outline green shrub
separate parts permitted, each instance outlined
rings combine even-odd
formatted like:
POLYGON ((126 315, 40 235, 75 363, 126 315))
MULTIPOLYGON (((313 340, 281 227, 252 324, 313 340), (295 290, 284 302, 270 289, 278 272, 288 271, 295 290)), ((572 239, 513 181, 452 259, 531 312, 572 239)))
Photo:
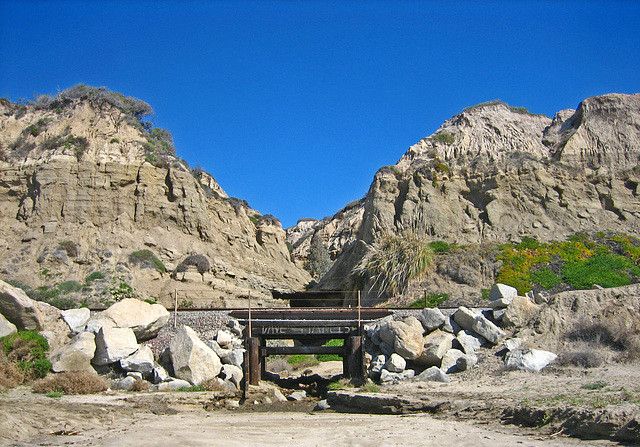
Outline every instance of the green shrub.
POLYGON ((34 331, 20 331, 15 334, 4 337, 0 339, 0 348, 6 357, 8 362, 16 364, 20 370, 24 373, 26 379, 34 379, 44 377, 51 369, 51 364, 46 357, 49 347, 47 340, 41 335, 34 331))
POLYGON ((307 257, 307 261, 305 266, 307 271, 311 274, 313 278, 318 279, 322 278, 329 270, 332 266, 332 262, 329 251, 321 237, 316 236, 312 238, 309 253, 307 257))
POLYGON ((530 249, 532 250, 536 249, 540 247, 540 242, 536 240, 537 239, 530 237, 526 236, 524 237, 523 237, 521 242, 515 247, 519 249, 520 250, 530 249))
POLYGON ((59 309, 70 309, 78 307, 78 303, 71 298, 63 297, 58 296, 50 299, 47 303, 59 309))
POLYGON ((581 385, 581 389, 590 390, 597 390, 605 388, 609 386, 609 382, 599 380, 594 382, 586 384, 582 386, 581 385))
POLYGON ((544 266, 538 270, 530 272, 530 282, 538 284, 545 289, 550 289, 557 285, 562 283, 564 281, 559 276, 552 271, 546 266, 544 266))
POLYGON ((69 257, 77 257, 79 250, 77 244, 72 241, 63 241, 65 242, 61 242, 58 246, 58 249, 61 249, 65 251, 69 257))
POLYGON ((291 365, 295 368, 301 368, 313 366, 317 365, 319 362, 314 356, 303 354, 297 354, 291 355, 287 358, 287 363, 291 365))
POLYGON ((446 253, 452 249, 453 247, 452 245, 444 241, 431 241, 433 242, 429 242, 429 245, 435 254, 446 253))
POLYGON ((58 286, 58 290, 62 293, 64 294, 76 292, 81 290, 82 289, 82 285, 76 281, 69 280, 71 281, 66 281, 59 284, 58 286))
POLYGON ((159 260, 151 250, 146 249, 131 253, 129 256, 129 261, 136 265, 140 265, 144 268, 154 268, 161 272, 166 272, 166 268, 163 263, 159 260))
POLYGON ((444 302, 449 299, 449 294, 445 293, 431 293, 424 297, 411 303, 408 307, 415 308, 423 308, 427 307, 429 308, 433 308, 437 307, 444 302))
POLYGON ((631 263, 629 259, 619 255, 610 254, 608 255, 597 255, 592 257, 585 261, 573 263, 569 263, 565 265, 562 273, 563 280, 576 289, 587 289, 596 284, 606 288, 622 286, 630 284, 631 280, 627 272, 630 272, 637 276, 640 276, 640 272, 638 268, 631 263))
POLYGON ((440 132, 433 136, 433 140, 439 142, 441 142, 447 145, 452 145, 455 141, 455 137, 452 133, 446 132, 440 132))
POLYGON ((95 271, 90 274, 85 278, 85 282, 88 283, 96 280, 103 279, 105 277, 103 273, 99 271, 95 271))
POLYGON ((192 386, 179 388, 178 391, 183 392, 201 392, 206 391, 205 387, 202 385, 192 385, 192 386))
MULTIPOLYGON (((315 357, 318 361, 323 362, 334 361, 338 361, 343 360, 341 356, 337 354, 316 354, 315 357)), ((326 343, 322 346, 331 346, 336 347, 344 345, 344 339, 331 339, 326 343)))
MULTIPOLYGON (((123 299, 130 298, 135 298, 136 294, 131 286, 125 282, 122 278, 115 277, 113 278, 114 284, 112 287, 107 290, 111 298, 115 301, 119 301, 123 299)), ((104 301, 105 305, 110 301, 104 301)))

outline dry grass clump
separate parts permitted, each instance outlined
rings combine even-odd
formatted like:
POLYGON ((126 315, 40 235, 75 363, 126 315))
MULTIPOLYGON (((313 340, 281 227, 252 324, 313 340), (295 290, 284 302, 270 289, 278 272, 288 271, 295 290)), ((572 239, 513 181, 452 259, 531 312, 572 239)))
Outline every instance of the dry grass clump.
POLYGON ((79 372, 65 372, 56 374, 52 374, 34 383, 33 386, 34 391, 39 393, 58 392, 62 392, 66 394, 90 394, 102 392, 109 388, 109 382, 104 378, 94 373, 88 372, 79 372))
POLYGON ((4 350, 0 350, 0 392, 6 389, 15 387, 23 383, 25 379, 25 373, 19 368, 17 364, 8 360, 4 350))
POLYGON ((132 385, 130 391, 148 391, 151 389, 151 385, 148 381, 136 378, 134 383, 132 385))
POLYGON ((564 336, 568 341, 585 344, 589 349, 567 355, 567 360, 580 366, 591 367, 584 365, 597 364, 598 351, 609 350, 616 353, 616 359, 620 361, 633 361, 640 358, 640 342, 637 329, 627 323, 623 316, 619 315, 599 322, 593 322, 586 319, 579 320, 571 330, 564 336))
POLYGON ((604 362, 603 356, 600 354, 592 350, 583 350, 560 354, 555 363, 560 366, 566 366, 570 365, 577 366, 584 368, 596 368, 601 366, 604 362))
POLYGON ((208 380, 201 383, 201 386, 207 391, 227 391, 227 389, 219 382, 217 378, 213 378, 208 380))

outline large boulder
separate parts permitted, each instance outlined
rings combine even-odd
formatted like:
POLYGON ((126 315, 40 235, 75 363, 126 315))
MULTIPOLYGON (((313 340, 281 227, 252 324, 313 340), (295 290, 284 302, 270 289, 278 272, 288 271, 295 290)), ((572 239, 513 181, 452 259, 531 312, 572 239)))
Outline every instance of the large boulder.
POLYGON ((436 308, 426 308, 419 313, 417 318, 421 322, 423 327, 425 331, 430 332, 434 330, 443 326, 446 322, 446 318, 440 310, 436 308))
POLYGON ((183 326, 176 334, 170 342, 170 353, 175 376, 178 378, 186 380, 194 385, 198 385, 203 382, 213 378, 217 377, 221 370, 222 366, 221 362, 217 354, 203 342, 199 338, 194 330, 187 326, 183 326))
POLYGON ((466 354, 474 354, 482 345, 486 343, 485 339, 471 331, 463 330, 457 333, 456 339, 466 354))
POLYGON ((136 352, 129 356, 120 360, 120 365, 122 369, 128 372, 139 372, 143 374, 143 376, 147 377, 152 375, 154 368, 154 354, 150 347, 146 346, 142 346, 136 352))
POLYGON ((503 340, 506 336, 505 332, 481 314, 478 314, 465 307, 460 306, 454 315, 454 320, 464 329, 472 331, 479 335, 491 343, 496 344, 503 340))
POLYGON ((137 343, 136 337, 132 329, 128 328, 124 328, 102 327, 98 332, 96 336, 96 352, 92 363, 96 365, 104 365, 117 362, 129 356, 140 348, 137 343))
POLYGON ((239 389, 243 377, 243 373, 242 369, 234 365, 228 364, 223 364, 222 367, 221 376, 225 376, 223 378, 231 382, 239 389))
POLYGON ((405 359, 396 353, 393 353, 388 359, 385 364, 384 368, 391 372, 398 373, 403 372, 406 368, 407 363, 405 359))
POLYGON ((43 324, 43 318, 35 302, 29 298, 23 290, 12 286, 0 279, 0 313, 10 322, 16 326, 18 330, 37 330, 41 328, 43 324))
POLYGON ((423 351, 420 356, 414 360, 417 364, 425 366, 440 366, 443 356, 452 348, 452 344, 455 336, 452 334, 438 329, 425 336, 423 339, 423 351))
POLYGON ((144 341, 155 337, 160 330, 166 325, 169 319, 170 315, 166 308, 158 304, 150 304, 140 300, 129 298, 120 301, 111 306, 103 312, 103 316, 112 320, 117 328, 131 328, 135 334, 138 342, 144 341))
POLYGON ((381 340, 394 348, 394 351, 405 359, 412 360, 420 356, 423 350, 422 324, 413 317, 403 321, 389 321, 380 326, 380 336, 381 340))
POLYGON ((9 321, 1 314, 0 315, 0 338, 17 333, 17 329, 15 325, 9 321))
POLYGON ((88 332, 82 332, 74 337, 71 342, 63 346, 52 352, 49 358, 52 364, 52 369, 54 372, 79 371, 96 372, 90 363, 94 357, 96 349, 95 334, 88 332))
POLYGON ((538 372, 558 357, 553 352, 533 349, 516 349, 506 354, 505 363, 508 368, 517 369, 533 372, 538 372))
POLYGON ((501 320, 503 327, 526 327, 533 318, 537 315, 541 308, 541 306, 534 303, 527 297, 516 296, 512 301, 507 308, 505 313, 501 320))
POLYGON ((458 370, 456 364, 459 358, 465 356, 465 353, 460 350, 456 349, 451 349, 446 352, 442 359, 441 363, 440 368, 443 372, 448 373, 456 372, 458 370))
POLYGON ((496 283, 492 288, 489 294, 489 300, 492 301, 503 299, 507 299, 512 298, 518 295, 517 289, 511 286, 505 285, 506 284, 496 283))
POLYGON ((413 381, 433 381, 438 382, 449 383, 451 380, 441 369, 436 366, 432 366, 422 372, 418 375, 414 377, 413 381))
POLYGON ((86 324, 92 314, 88 308, 84 307, 85 308, 71 309, 61 311, 62 317, 67 324, 71 330, 77 333, 84 331, 86 324))

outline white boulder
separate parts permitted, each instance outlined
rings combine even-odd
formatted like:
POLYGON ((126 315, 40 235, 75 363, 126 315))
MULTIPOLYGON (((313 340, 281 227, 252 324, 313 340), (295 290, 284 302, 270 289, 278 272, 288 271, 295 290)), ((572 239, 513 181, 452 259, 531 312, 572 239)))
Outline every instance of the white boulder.
POLYGON ((189 381, 192 385, 198 385, 203 382, 213 378, 217 377, 221 370, 222 366, 221 362, 217 354, 203 342, 199 338, 194 330, 187 326, 183 326, 172 339, 170 343, 170 353, 174 371, 176 377, 182 379, 189 381))
POLYGON ((550 363, 557 358, 557 355, 548 351, 532 349, 517 349, 507 353, 505 360, 506 366, 509 368, 518 369, 533 372, 538 372, 548 365, 550 363))

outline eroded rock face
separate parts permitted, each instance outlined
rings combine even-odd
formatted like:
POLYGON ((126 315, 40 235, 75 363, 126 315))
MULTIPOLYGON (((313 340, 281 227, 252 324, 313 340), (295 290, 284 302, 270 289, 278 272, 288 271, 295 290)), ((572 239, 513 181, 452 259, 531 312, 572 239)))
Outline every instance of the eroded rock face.
MULTIPOLYGON (((349 211, 353 215, 361 215, 349 230, 340 230, 341 239, 348 242, 334 256, 336 260, 333 267, 320 283, 322 289, 347 290, 358 282, 352 273, 381 234, 411 229, 437 240, 467 244, 519 240, 526 235, 542 241, 561 240, 577 232, 609 231, 640 235, 640 201, 638 197, 639 174, 634 171, 640 156, 640 94, 626 95, 612 94, 585 99, 576 109, 559 112, 554 119, 533 114, 496 102, 471 107, 445 122, 435 134, 422 140, 408 150, 395 166, 381 168, 376 174, 365 198, 349 211)), ((470 259, 459 265, 437 265, 437 274, 422 283, 420 288, 448 289, 452 295, 478 295, 480 289, 494 284, 495 267, 483 261, 470 259)), ((317 232, 339 226, 344 219, 344 213, 314 229, 303 231, 288 230, 291 235, 297 235, 296 243, 302 248, 300 234, 309 239, 317 232)), ((339 233, 329 232, 324 239, 331 240, 339 233)))
POLYGON ((38 109, 2 101, 0 105, 0 200, 0 247, 12 255, 0 258, 0 268, 7 277, 35 288, 53 283, 47 278, 55 275, 57 281, 71 280, 81 282, 91 273, 101 272, 106 278, 95 283, 96 301, 103 289, 123 280, 146 297, 153 296, 166 306, 173 305, 176 289, 180 299, 202 305, 243 305, 250 291, 254 301, 271 300, 271 290, 288 291, 301 290, 311 277, 291 261, 286 245, 284 230, 267 222, 258 227, 250 220, 258 213, 241 200, 229 198, 210 175, 197 170, 192 173, 180 160, 172 158, 170 163, 153 165, 145 154, 146 137, 139 129, 131 125, 118 109, 108 107, 97 110, 87 102, 76 102, 60 110, 38 109), (203 255, 209 262, 207 270, 185 280, 171 275, 174 269, 191 254, 203 255), (166 268, 132 259, 132 253, 150 250, 166 268), (86 143, 79 148, 77 141, 86 143))

